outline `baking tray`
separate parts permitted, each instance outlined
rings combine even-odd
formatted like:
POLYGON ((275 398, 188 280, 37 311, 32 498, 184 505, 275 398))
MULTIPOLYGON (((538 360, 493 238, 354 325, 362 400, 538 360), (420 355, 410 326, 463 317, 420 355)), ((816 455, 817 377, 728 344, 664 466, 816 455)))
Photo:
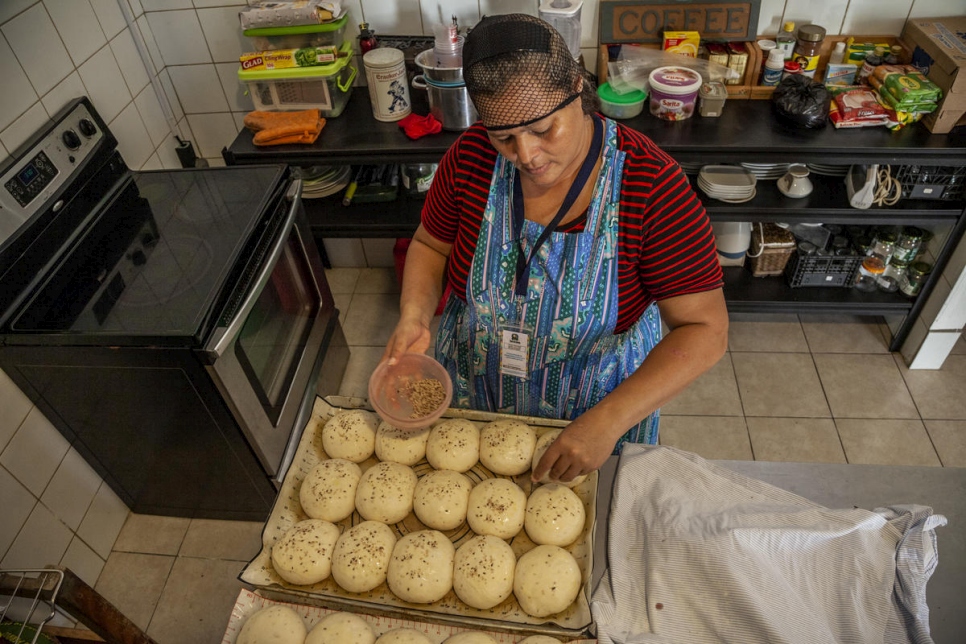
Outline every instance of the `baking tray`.
MULTIPOLYGON (((523 612, 513 595, 499 605, 489 610, 479 610, 464 604, 452 590, 440 601, 430 604, 415 604, 402 601, 392 594, 386 583, 366 593, 349 593, 341 589, 331 577, 315 585, 301 586, 288 583, 276 574, 271 562, 271 546, 294 524, 307 518, 298 502, 301 482, 316 464, 327 457, 322 449, 321 430, 327 420, 340 411, 366 406, 362 399, 331 397, 326 400, 317 397, 311 418, 305 428, 293 462, 286 476, 262 533, 262 549, 240 574, 239 579, 259 589, 269 589, 307 600, 318 606, 403 619, 416 619, 432 623, 474 626, 496 631, 561 636, 573 639, 589 634, 592 620, 588 601, 593 567, 593 536, 596 517, 597 473, 593 473, 573 490, 584 503, 587 517, 583 534, 576 542, 567 548, 574 556, 582 573, 583 585, 576 601, 566 610, 549 618, 534 618, 523 612)), ((514 418, 527 423, 539 433, 565 426, 568 422, 531 417, 449 409, 442 418, 465 418, 480 425, 499 419, 514 418)), ((398 536, 426 528, 411 512, 406 519, 392 527, 398 536)), ((510 544, 518 558, 535 546, 522 529, 510 544)), ((465 524, 446 533, 457 547, 475 535, 465 524)), ((475 483, 494 475, 478 464, 466 474, 475 483)), ((528 473, 512 478, 528 495, 532 486, 528 473)), ((419 477, 433 469, 425 459, 413 467, 419 477)), ((356 513, 338 524, 344 529, 364 520, 356 513)), ((364 470, 378 462, 374 457, 359 465, 364 470)))

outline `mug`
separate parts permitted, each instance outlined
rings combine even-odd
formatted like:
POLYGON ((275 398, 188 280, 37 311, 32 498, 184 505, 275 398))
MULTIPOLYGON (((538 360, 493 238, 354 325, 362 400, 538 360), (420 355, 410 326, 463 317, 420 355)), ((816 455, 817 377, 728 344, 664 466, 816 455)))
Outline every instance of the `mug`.
POLYGON ((796 198, 801 198, 810 194, 814 188, 808 177, 810 172, 805 164, 790 164, 785 175, 778 180, 777 185, 780 192, 789 197, 796 198))

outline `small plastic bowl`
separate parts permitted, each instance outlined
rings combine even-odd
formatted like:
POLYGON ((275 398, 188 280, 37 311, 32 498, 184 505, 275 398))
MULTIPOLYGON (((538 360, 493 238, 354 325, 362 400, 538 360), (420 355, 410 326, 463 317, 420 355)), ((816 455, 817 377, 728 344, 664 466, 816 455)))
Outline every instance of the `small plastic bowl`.
POLYGON ((438 419, 449 406, 452 398, 452 382, 448 373, 439 362, 424 354, 408 353, 400 357, 395 365, 389 366, 388 361, 380 363, 371 375, 368 386, 369 402, 380 417, 388 423, 399 429, 414 430, 425 428, 438 419), (430 414, 412 419, 413 408, 405 392, 408 386, 417 381, 425 379, 436 379, 442 384, 444 391, 444 399, 441 405, 430 414))
POLYGON ((606 116, 616 119, 626 119, 635 117, 642 112, 648 94, 641 90, 636 90, 623 94, 617 93, 607 81, 598 88, 597 93, 600 100, 601 110, 606 116))

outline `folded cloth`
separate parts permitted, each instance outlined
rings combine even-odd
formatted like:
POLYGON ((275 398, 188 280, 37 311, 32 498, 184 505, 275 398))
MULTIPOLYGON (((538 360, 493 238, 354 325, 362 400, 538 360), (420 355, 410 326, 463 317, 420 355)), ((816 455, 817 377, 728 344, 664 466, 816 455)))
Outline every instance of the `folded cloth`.
POLYGON ((412 113, 397 122, 409 138, 414 140, 426 135, 438 133, 442 130, 442 124, 431 114, 422 116, 412 113))
POLYGON ((322 118, 318 109, 290 112, 279 112, 253 111, 245 116, 244 123, 247 128, 255 132, 253 143, 258 146, 263 146, 302 143, 309 144, 315 142, 323 128, 326 121, 322 118))
POLYGON ((593 593, 591 605, 600 644, 682 643, 695 644, 817 644, 847 642, 930 644, 925 585, 938 563, 935 528, 946 524, 946 519, 924 506, 898 506, 870 511, 859 509, 828 509, 787 491, 707 462, 697 456, 670 448, 629 445, 624 448, 614 486, 609 522, 608 561, 612 564, 593 593))

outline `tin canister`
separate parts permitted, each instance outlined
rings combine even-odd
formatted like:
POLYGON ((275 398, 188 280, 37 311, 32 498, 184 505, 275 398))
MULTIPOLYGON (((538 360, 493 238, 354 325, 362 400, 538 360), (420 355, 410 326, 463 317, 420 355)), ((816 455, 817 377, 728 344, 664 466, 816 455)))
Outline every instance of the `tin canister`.
POLYGON ((403 52, 401 50, 389 47, 383 47, 370 50, 363 57, 370 98, 374 117, 378 120, 388 122, 397 121, 410 114, 412 110, 403 52))

